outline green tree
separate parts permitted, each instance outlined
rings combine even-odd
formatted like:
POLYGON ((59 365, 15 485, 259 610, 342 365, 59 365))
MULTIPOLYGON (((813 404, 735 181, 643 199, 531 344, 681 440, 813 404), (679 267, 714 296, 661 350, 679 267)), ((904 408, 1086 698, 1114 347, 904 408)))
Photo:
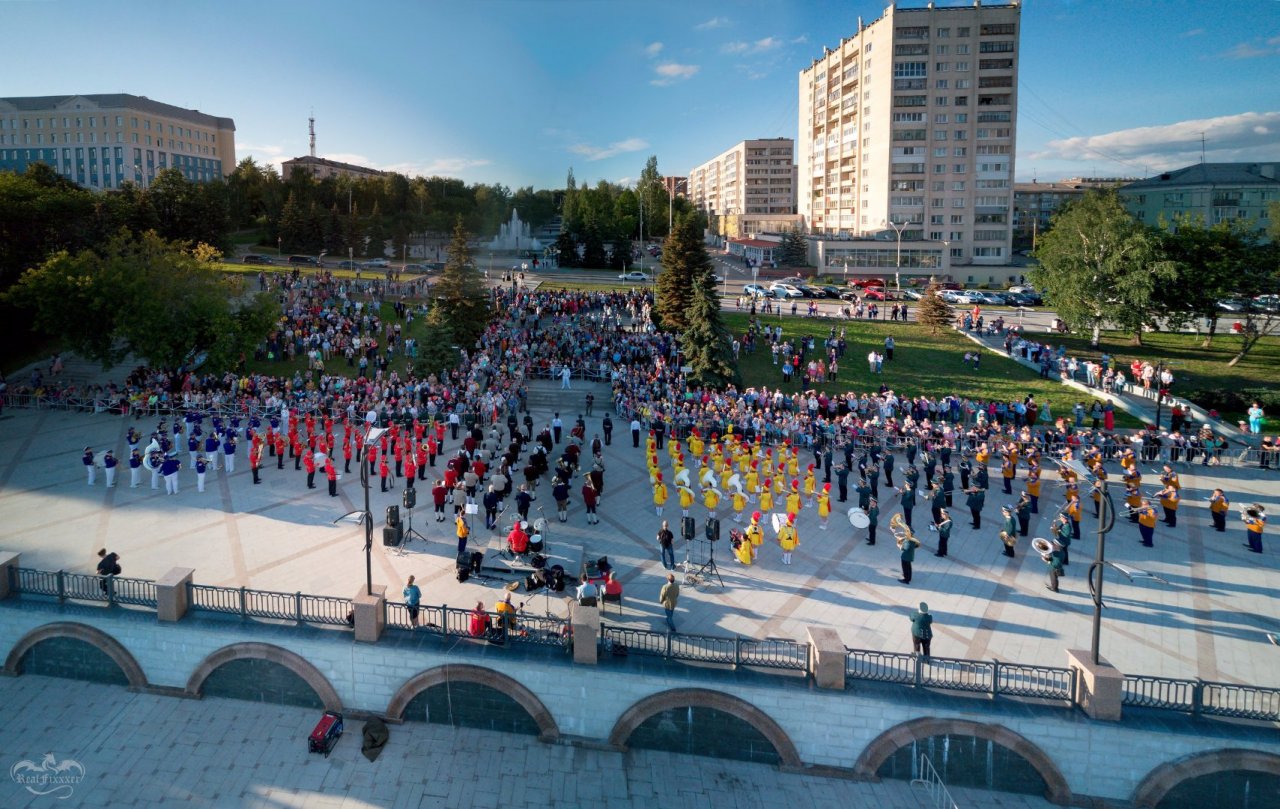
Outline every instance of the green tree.
POLYGON ((366 227, 366 236, 368 241, 366 253, 369 257, 382 258, 386 256, 386 231, 380 211, 379 205, 376 201, 366 227))
POLYGON ((1180 330, 1192 321, 1204 319, 1210 324, 1203 346, 1209 348, 1215 335, 1219 310, 1217 305, 1220 300, 1235 296, 1247 275, 1254 271, 1257 259, 1257 239, 1252 227, 1240 220, 1228 220, 1206 228, 1203 217, 1177 219, 1162 235, 1165 252, 1176 268, 1176 276, 1156 291, 1165 315, 1165 326, 1172 330, 1180 330))
POLYGON ((240 279, 220 272, 214 262, 219 253, 205 244, 193 247, 164 240, 152 231, 136 238, 123 230, 97 251, 58 252, 39 266, 25 272, 16 286, 6 294, 6 300, 33 313, 36 329, 60 339, 81 355, 111 367, 131 353, 155 367, 176 367, 203 353, 212 368, 227 368, 265 337, 276 317, 276 306, 265 293, 246 297, 240 279))
POLYGON ((659 326, 667 331, 682 332, 688 327, 687 314, 693 301, 695 282, 704 275, 712 275, 712 264, 695 223, 687 219, 668 237, 664 245, 661 261, 662 269, 658 276, 655 309, 659 326))
POLYGON ((780 253, 780 264, 789 267, 803 267, 808 265, 808 257, 807 242, 798 229, 793 229, 783 234, 780 253))
POLYGON ((555 242, 555 247, 558 252, 558 266, 570 268, 579 266, 578 249, 578 243, 572 234, 566 229, 562 229, 555 242))
POLYGON ((482 275, 476 266, 468 244, 470 235, 463 224, 462 218, 458 217, 455 223, 447 260, 439 280, 434 287, 434 299, 428 317, 428 324, 435 326, 449 326, 458 344, 469 349, 487 326, 490 316, 489 296, 484 284, 482 275))
POLYGON ((457 367, 460 356, 453 329, 448 324, 428 321, 422 335, 418 342, 418 355, 413 364, 414 373, 421 378, 428 378, 434 375, 438 377, 442 372, 457 367))
POLYGON ((583 245, 583 255, 581 263, 583 267, 595 269, 609 267, 609 257, 605 249, 603 239, 597 224, 593 221, 587 224, 585 231, 583 245))
MULTIPOLYGON (((683 356, 683 362, 690 370, 687 378, 694 384, 719 389, 738 384, 740 377, 732 353, 732 337, 723 322, 720 310, 720 298, 716 290, 715 280, 708 261, 707 268, 696 274, 693 280, 691 301, 685 312, 686 327, 679 337, 683 356)), ((668 242, 675 238, 675 233, 668 242)))
POLYGON ((283 249, 291 251, 302 249, 304 244, 306 227, 304 211, 300 208, 295 194, 291 192, 288 197, 281 211, 278 223, 277 230, 283 249))
POLYGON ((344 224, 335 202, 330 208, 325 221, 323 238, 325 250, 332 255, 346 255, 345 247, 344 224))
POLYGON ((623 235, 613 240, 609 256, 609 268, 625 271, 631 266, 633 259, 633 249, 631 240, 623 235))
POLYGON ((353 255, 364 255, 365 243, 364 229, 359 217, 359 208, 354 205, 346 220, 344 239, 346 249, 353 255))
POLYGON ((637 183, 636 192, 640 199, 644 209, 644 227, 646 238, 665 238, 668 234, 668 209, 671 202, 663 183, 663 175, 659 172, 657 157, 651 154, 648 158, 637 183))
POLYGON ((1111 323, 1132 334, 1134 345, 1141 345, 1142 329, 1159 320, 1160 306, 1154 291, 1177 276, 1175 265, 1164 256, 1159 235, 1132 218, 1114 191, 1090 192, 1055 215, 1052 229, 1040 240, 1035 255, 1040 265, 1029 272, 1030 279, 1044 291, 1047 301, 1071 329, 1090 332, 1092 346, 1097 347, 1103 325, 1111 323))
POLYGON ((925 294, 917 306, 917 319, 920 324, 928 328, 931 334, 936 336, 941 330, 950 326, 953 322, 954 314, 952 307, 939 296, 940 286, 935 280, 931 279, 925 294))

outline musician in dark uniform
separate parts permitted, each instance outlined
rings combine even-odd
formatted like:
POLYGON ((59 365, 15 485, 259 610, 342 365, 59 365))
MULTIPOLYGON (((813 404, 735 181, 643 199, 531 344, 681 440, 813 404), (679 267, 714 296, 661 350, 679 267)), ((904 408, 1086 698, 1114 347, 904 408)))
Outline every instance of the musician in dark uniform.
POLYGON ((848 485, 849 469, 847 465, 843 463, 836 468, 836 479, 838 490, 838 502, 846 502, 848 494, 848 485))
POLYGON ((985 491, 989 488, 989 475, 985 466, 979 466, 979 467, 974 475, 974 482, 977 487, 985 491))
POLYGON ((952 528, 952 521, 949 515, 945 510, 941 510, 940 517, 936 529, 939 536, 938 549, 934 556, 942 558, 947 557, 949 540, 952 528))
POLYGON ((945 503, 948 508, 952 507, 953 503, 953 493, 955 481, 955 477, 948 464, 944 464, 942 468, 942 486, 945 496, 945 503))
POLYGON ((878 503, 873 497, 865 509, 869 520, 867 545, 876 545, 876 531, 878 523, 879 513, 878 503))
POLYGON ((1029 531, 1029 523, 1031 516, 1031 497, 1024 491, 1015 507, 1015 511, 1019 526, 1018 535, 1026 537, 1029 531))
POLYGON ((962 459, 958 467, 962 490, 967 490, 970 486, 970 477, 972 470, 972 464, 966 455, 962 459))
POLYGON ((1060 543, 1055 541, 1053 544, 1053 550, 1046 561, 1048 568, 1048 576, 1045 587, 1055 593, 1059 592, 1059 577, 1063 574, 1062 549, 1060 543))
POLYGON ((981 526, 981 512, 985 502, 985 490, 978 485, 968 490, 966 502, 972 516, 972 527, 979 530, 981 526))

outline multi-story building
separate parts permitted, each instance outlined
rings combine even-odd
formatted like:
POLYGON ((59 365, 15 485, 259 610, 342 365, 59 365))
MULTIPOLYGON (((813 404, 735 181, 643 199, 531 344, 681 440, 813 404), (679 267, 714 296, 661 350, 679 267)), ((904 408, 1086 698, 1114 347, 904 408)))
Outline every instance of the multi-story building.
POLYGON ((117 188, 127 180, 146 186, 162 168, 177 168, 189 181, 206 182, 225 177, 236 168, 234 120, 158 102, 139 95, 114 94, 0 98, 0 169, 21 172, 33 163, 44 162, 64 177, 84 187, 100 190, 117 188))
POLYGON ((1264 163, 1202 163, 1123 185, 1117 190, 1128 210, 1139 220, 1149 225, 1171 224, 1180 217, 1197 217, 1209 226, 1229 220, 1251 221, 1255 230, 1264 237, 1270 224, 1269 205, 1280 200, 1280 179, 1276 178, 1280 161, 1264 163))
POLYGON ((1066 203, 1079 199, 1089 190, 1116 187, 1132 181, 1136 178, 1071 178, 1056 182, 1045 182, 1015 183, 1013 222, 1015 249, 1033 248, 1038 235, 1047 231, 1052 217, 1066 203))
POLYGON ((713 159, 689 171, 687 187, 690 201, 706 213, 713 224, 713 230, 726 237, 736 237, 752 233, 790 229, 801 224, 796 213, 794 143, 789 137, 742 141, 713 159))
POLYGON ((373 178, 383 176, 385 172, 370 168, 307 155, 282 162, 282 178, 287 180, 294 171, 305 171, 310 173, 317 179, 323 179, 327 177, 373 178))
POLYGON ((688 191, 688 177, 663 176, 662 180, 663 186, 669 195, 676 197, 687 197, 688 191))
POLYGON ((902 242, 945 242, 950 264, 1005 265, 1013 252, 1011 221, 1016 131, 1020 17, 1020 3, 987 4, 980 1, 968 6, 907 8, 891 4, 880 18, 865 26, 860 18, 856 31, 799 73, 798 208, 813 234, 860 237, 888 229, 902 230, 902 242))

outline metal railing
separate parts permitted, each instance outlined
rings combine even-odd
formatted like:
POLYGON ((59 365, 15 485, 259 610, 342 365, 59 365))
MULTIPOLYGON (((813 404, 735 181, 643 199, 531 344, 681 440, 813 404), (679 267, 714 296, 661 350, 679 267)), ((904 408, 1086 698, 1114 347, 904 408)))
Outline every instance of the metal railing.
POLYGON ((10 586, 14 591, 54 597, 61 601, 71 600, 142 606, 154 608, 157 604, 155 583, 150 580, 76 573, 64 571, 45 571, 27 568, 11 568, 10 586))
POLYGON ((1199 694, 1200 686, 1198 681, 1194 680, 1158 677, 1141 675, 1124 675, 1122 705, 1138 707, 1163 709, 1198 713, 1200 699, 1199 694))
POLYGON ((809 644, 786 639, 756 639, 737 636, 689 635, 630 628, 601 624, 601 640, 604 651, 661 657, 665 659, 717 664, 737 667, 742 666, 809 672, 809 644))
POLYGON ((856 649, 846 649, 846 679, 885 682, 952 691, 989 694, 993 697, 999 696, 1061 700, 1074 703, 1076 673, 1072 669, 1056 667, 909 654, 856 649))
POLYGON ((1276 722, 1280 720, 1280 688, 1269 688, 1191 679, 1164 678, 1139 675, 1125 675, 1122 704, 1128 706, 1178 711, 1198 716, 1218 716, 1276 722))
POLYGON ((928 795, 928 806, 932 809, 960 809, 926 754, 920 754, 918 762, 916 777, 912 778, 911 785, 924 787, 928 795))

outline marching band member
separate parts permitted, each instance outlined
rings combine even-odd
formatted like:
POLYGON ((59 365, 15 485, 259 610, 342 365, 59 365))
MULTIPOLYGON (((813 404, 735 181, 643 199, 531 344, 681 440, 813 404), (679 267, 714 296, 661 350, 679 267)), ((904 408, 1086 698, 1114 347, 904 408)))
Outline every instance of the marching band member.
POLYGON ((750 566, 753 562, 756 555, 755 546, 751 540, 735 531, 731 533, 731 542, 734 555, 738 562, 746 566, 750 566))
POLYGON ((773 479, 766 478, 764 482, 764 486, 760 493, 759 502, 761 511, 767 512, 772 510, 773 502, 773 479))
POLYGON ((657 473, 653 489, 653 502, 655 506, 656 516, 662 516, 665 503, 668 497, 668 489, 666 485, 663 481, 661 473, 657 473))
POLYGON ((197 492, 205 492, 205 482, 208 463, 203 455, 197 455, 194 467, 197 477, 197 492))
POLYGON ((151 470, 151 489, 158 490, 160 485, 161 473, 161 469, 163 465, 164 457, 162 453, 158 451, 153 451, 148 454, 148 464, 151 470))
POLYGON ((912 519, 912 514, 916 501, 916 488, 909 482, 905 482, 900 490, 900 504, 904 520, 908 528, 913 530, 912 519))
POLYGON ((1054 541, 1053 546, 1053 550, 1045 561, 1048 566, 1048 576, 1045 587, 1055 593, 1059 592, 1059 578, 1063 573, 1063 550, 1060 542, 1054 541))
POLYGON ((799 487, 799 480, 793 479, 791 485, 791 490, 786 499, 786 510, 790 513, 798 514, 801 509, 801 497, 799 487))
POLYGON ((1158 515, 1148 499, 1143 498, 1137 513, 1137 519, 1139 526, 1142 544, 1147 547, 1153 547, 1154 531, 1158 515))
POLYGON ((1230 502, 1226 497, 1224 491, 1220 488, 1215 488, 1209 501, 1210 505, 1209 507, 1214 528, 1216 532, 1225 532, 1226 528, 1226 515, 1229 509, 1230 502))
POLYGON ((778 529, 778 541, 783 552, 783 565, 790 565, 792 553, 799 543, 798 535, 795 526, 796 512, 788 512, 786 522, 778 529))
POLYGON ((680 506, 682 510, 682 517, 688 517, 690 509, 694 501, 695 497, 693 490, 687 486, 681 485, 677 487, 680 506))
MULTIPOLYGON (((760 522, 763 514, 759 511, 755 511, 751 516, 751 521, 745 531, 745 535, 753 547, 758 549, 763 540, 763 530, 761 529, 760 522)), ((753 551, 753 559, 755 555, 755 551, 753 551)))
POLYGON ((1130 522, 1138 523, 1138 512, 1142 503, 1142 499, 1140 490, 1136 484, 1125 482, 1125 502, 1128 510, 1130 522))
POLYGON ((1053 526, 1055 537, 1055 545, 1060 546, 1062 555, 1062 567, 1069 566, 1069 550, 1072 540, 1072 530, 1070 525, 1068 516, 1060 513, 1053 526))
POLYGON ((1019 527, 1018 535, 1026 537, 1029 532, 1029 524, 1032 512, 1030 495, 1024 491, 1020 497, 1018 502, 1015 506, 1015 512, 1019 527))
POLYGON ((972 528, 977 529, 981 529, 981 512, 985 504, 985 490, 979 486, 975 486, 967 491, 966 503, 971 512, 972 520, 972 528))
POLYGON ((1080 539, 1080 504, 1078 494, 1069 493, 1064 513, 1069 518, 1072 538, 1076 539, 1080 539))
POLYGON ((1247 542, 1245 546, 1253 553, 1263 553, 1262 537, 1267 518, 1264 509, 1259 505, 1255 504, 1244 510, 1243 519, 1247 535, 1247 542))
POLYGON ((930 501, 932 521, 930 526, 930 530, 937 530, 936 526, 941 522, 943 510, 945 506, 945 496, 942 484, 940 480, 935 480, 930 490, 930 501))
POLYGON ((178 494, 178 471, 180 467, 180 461, 171 453, 166 456, 162 462, 160 470, 165 482, 166 494, 174 495, 178 494))
POLYGON ((1166 487, 1171 487, 1176 490, 1180 490, 1180 480, 1178 475, 1173 469, 1169 463, 1165 463, 1160 478, 1162 484, 1166 487))
POLYGON ((1032 514, 1038 514, 1038 502, 1041 492, 1041 473, 1039 465, 1033 465, 1028 471, 1026 481, 1026 492, 1030 499, 1030 510, 1032 514))
POLYGON ((946 510, 941 510, 941 519, 937 524, 936 529, 939 536, 938 549, 934 556, 944 558, 948 556, 948 545, 952 527, 952 521, 946 510))
POLYGON ((95 465, 95 460, 93 451, 91 447, 85 447, 82 457, 82 462, 87 470, 87 485, 94 486, 96 472, 95 465))
POLYGON ((1003 521, 1000 536, 1003 546, 1003 554, 1007 557, 1013 558, 1014 554, 1013 550, 1017 535, 1017 527, 1015 523, 1014 509, 1007 504, 1002 507, 1002 515, 1003 521))
POLYGON ((141 453, 139 449, 135 448, 131 450, 129 459, 130 475, 131 481, 130 488, 137 488, 140 482, 142 459, 141 453))
POLYGON ((107 450, 104 456, 103 462, 107 488, 113 488, 115 484, 116 469, 118 462, 114 455, 112 450, 107 450))
POLYGON ((820 520, 820 530, 827 530, 827 524, 830 513, 830 495, 831 483, 824 483, 821 491, 817 497, 817 503, 818 513, 820 520))
POLYGON ((715 519, 717 515, 717 508, 721 498, 720 491, 712 487, 708 487, 703 493, 703 505, 707 508, 709 518, 715 519))
POLYGON ((913 562, 916 549, 920 543, 909 530, 902 538, 900 552, 900 559, 902 574, 902 578, 899 579, 900 583, 907 584, 911 584, 913 562))
POLYGON ((877 500, 871 498, 865 510, 869 519, 867 545, 876 545, 876 530, 878 525, 879 511, 877 500))
POLYGON ((814 464, 809 464, 807 468, 803 483, 805 500, 812 504, 816 491, 816 479, 814 469, 814 464))
POLYGON ((742 515, 747 502, 746 493, 739 488, 734 490, 731 496, 731 502, 733 510, 735 514, 734 521, 740 523, 742 522, 742 515))
POLYGON ((1172 528, 1176 527, 1177 519, 1177 509, 1179 504, 1180 496, 1178 488, 1169 483, 1157 495, 1159 498, 1164 514, 1164 521, 1167 526, 1172 528))

